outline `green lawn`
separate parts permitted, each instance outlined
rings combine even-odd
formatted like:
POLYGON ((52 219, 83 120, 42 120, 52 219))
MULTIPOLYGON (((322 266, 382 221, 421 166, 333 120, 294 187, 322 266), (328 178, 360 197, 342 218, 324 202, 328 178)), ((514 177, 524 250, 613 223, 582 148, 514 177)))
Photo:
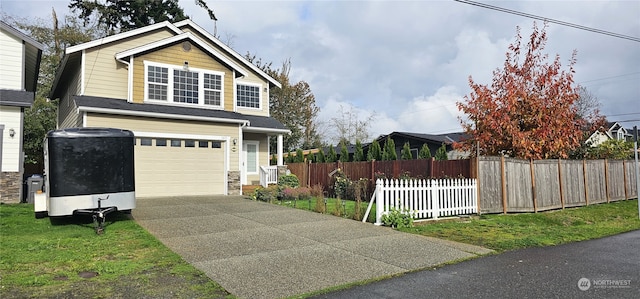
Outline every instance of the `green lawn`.
MULTIPOLYGON (((481 246, 495 250, 499 252, 529 247, 551 246, 566 243, 594 239, 640 229, 640 220, 638 216, 637 200, 628 200, 604 204, 535 213, 504 214, 493 214, 450 220, 416 222, 413 228, 399 229, 404 232, 439 238, 481 246)), ((297 209, 315 210, 315 199, 311 199, 311 205, 308 200, 294 202, 297 209)), ((345 205, 346 215, 340 213, 341 217, 353 218, 355 202, 351 201, 344 201, 345 205)), ((335 214, 336 199, 327 198, 327 214, 335 214)), ((367 221, 371 223, 375 222, 375 203, 367 221)), ((294 201, 278 201, 274 203, 293 207, 294 201)), ((369 202, 363 202, 362 206, 365 210, 369 202)))
POLYGON ((640 221, 638 214, 638 200, 629 200, 604 204, 592 205, 584 207, 535 213, 483 215, 479 217, 454 221, 428 222, 422 222, 411 228, 401 229, 405 232, 446 239, 481 246, 495 250, 499 252, 529 247, 551 246, 566 243, 594 239, 640 229, 640 221))
POLYGON ((172 297, 197 298, 224 298, 230 296, 225 290, 171 251, 136 223, 129 215, 114 213, 108 215, 104 235, 96 235, 90 217, 78 217, 34 219, 33 205, 21 204, 0 204, 0 298, 50 297, 101 298, 143 298, 164 297, 171 293, 172 297), (79 275, 83 273, 98 273, 94 278, 83 278, 79 275))

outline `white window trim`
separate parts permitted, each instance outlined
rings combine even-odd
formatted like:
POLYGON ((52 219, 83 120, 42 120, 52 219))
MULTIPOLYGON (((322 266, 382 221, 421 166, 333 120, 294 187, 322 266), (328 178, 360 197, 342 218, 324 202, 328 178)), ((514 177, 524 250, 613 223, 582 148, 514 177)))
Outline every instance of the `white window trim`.
POLYGON ((263 110, 263 104, 262 102, 263 98, 262 91, 263 85, 259 83, 236 80, 236 84, 234 86, 234 107, 237 107, 237 109, 256 110, 263 110), (251 107, 247 107, 238 105, 238 100, 237 96, 238 90, 238 85, 241 85, 258 87, 259 92, 258 93, 259 97, 258 101, 259 107, 257 108, 251 107))
POLYGON ((176 105, 180 106, 206 108, 220 110, 224 109, 224 85, 225 73, 223 72, 191 67, 187 68, 189 72, 198 72, 198 104, 188 103, 174 102, 173 95, 173 87, 174 79, 173 70, 184 70, 182 66, 147 61, 143 61, 144 69, 144 102, 159 104, 176 105), (149 83, 148 78, 148 66, 168 68, 167 98, 167 101, 155 100, 148 99, 149 94, 148 87, 149 83), (204 105, 204 73, 221 76, 220 105, 204 105))

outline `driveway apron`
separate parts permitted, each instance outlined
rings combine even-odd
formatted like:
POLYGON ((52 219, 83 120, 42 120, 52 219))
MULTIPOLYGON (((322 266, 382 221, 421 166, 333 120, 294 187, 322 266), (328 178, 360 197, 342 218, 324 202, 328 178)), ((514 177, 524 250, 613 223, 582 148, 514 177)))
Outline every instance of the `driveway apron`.
POLYGON ((475 246, 408 234, 362 222, 250 200, 239 196, 208 196, 203 197, 137 198, 137 208, 132 212, 135 220, 167 246, 231 293, 241 298, 281 298, 310 292, 334 286, 419 270, 452 261, 489 253, 488 249, 475 246))

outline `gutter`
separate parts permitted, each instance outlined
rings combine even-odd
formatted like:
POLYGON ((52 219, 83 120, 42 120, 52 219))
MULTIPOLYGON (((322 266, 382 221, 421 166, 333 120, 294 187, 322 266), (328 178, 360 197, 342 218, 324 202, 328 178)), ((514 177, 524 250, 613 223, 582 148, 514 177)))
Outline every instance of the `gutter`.
POLYGON ((239 124, 243 124, 244 127, 250 123, 246 120, 242 120, 223 118, 219 118, 196 116, 184 115, 170 114, 151 112, 135 111, 114 109, 94 107, 88 107, 84 106, 82 107, 78 107, 78 112, 88 112, 108 114, 115 115, 138 116, 156 118, 171 119, 190 120, 212 122, 230 123, 239 124))

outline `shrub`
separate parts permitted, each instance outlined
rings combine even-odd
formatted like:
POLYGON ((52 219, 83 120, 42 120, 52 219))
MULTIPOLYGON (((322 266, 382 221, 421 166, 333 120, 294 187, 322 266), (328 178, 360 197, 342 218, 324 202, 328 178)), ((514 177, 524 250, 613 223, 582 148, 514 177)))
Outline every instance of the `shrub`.
POLYGON ((287 187, 297 188, 299 185, 299 181, 296 175, 294 174, 287 174, 289 175, 285 175, 278 178, 278 186, 285 187, 289 186, 287 187))
POLYGON ((352 186, 352 181, 348 178, 345 176, 336 176, 334 186, 334 191, 336 194, 337 198, 347 199, 350 190, 352 186))
POLYGON ((446 146, 443 142, 441 146, 441 147, 437 149, 435 156, 435 160, 441 161, 445 161, 448 160, 446 146))
POLYGON ((299 200, 307 200, 311 198, 311 189, 306 187, 301 187, 297 189, 297 195, 299 200))
POLYGON ((362 144, 360 141, 361 140, 356 140, 356 142, 354 154, 353 161, 357 162, 359 161, 363 161, 365 160, 362 144))
POLYGON ((316 185, 312 187, 310 191, 310 195, 315 198, 315 202, 314 211, 319 213, 323 213, 325 212, 324 199, 324 193, 322 185, 316 185))
POLYGON ((403 146, 401 154, 401 159, 404 160, 409 160, 413 159, 413 157, 411 151, 409 142, 405 142, 405 143, 403 146))
POLYGON ((261 187, 255 190, 255 199, 258 200, 267 202, 271 203, 272 202, 280 196, 280 187, 276 185, 270 185, 269 187, 265 188, 261 187))
POLYGON ((285 200, 297 200, 298 196, 299 193, 297 189, 289 187, 285 187, 282 191, 282 199, 285 200))
POLYGON ((431 153, 429 146, 425 143, 426 144, 423 144, 420 150, 418 155, 418 159, 431 159, 432 156, 431 153))
POLYGON ((394 228, 404 228, 413 227, 413 213, 407 210, 401 211, 392 207, 391 211, 390 211, 382 216, 382 222, 387 226, 394 228))
POLYGON ((367 154, 367 161, 371 161, 373 160, 380 161, 382 158, 382 152, 381 148, 377 139, 374 139, 371 144, 369 150, 367 154))

